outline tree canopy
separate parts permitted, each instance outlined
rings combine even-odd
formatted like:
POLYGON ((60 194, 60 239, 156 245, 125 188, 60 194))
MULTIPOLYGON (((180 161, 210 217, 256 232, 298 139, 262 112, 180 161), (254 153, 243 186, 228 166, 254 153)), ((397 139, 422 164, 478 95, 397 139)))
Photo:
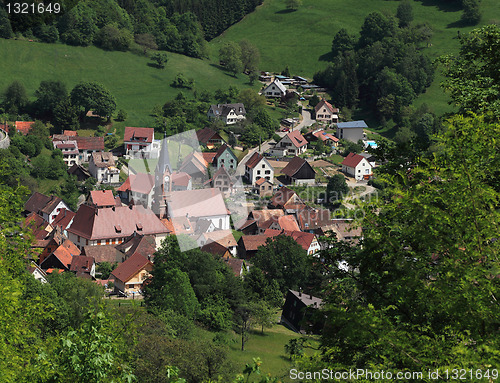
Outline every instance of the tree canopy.
POLYGON ((83 117, 91 110, 97 115, 110 118, 116 108, 116 102, 114 97, 103 85, 93 82, 82 82, 74 87, 71 93, 71 103, 83 110, 83 117))

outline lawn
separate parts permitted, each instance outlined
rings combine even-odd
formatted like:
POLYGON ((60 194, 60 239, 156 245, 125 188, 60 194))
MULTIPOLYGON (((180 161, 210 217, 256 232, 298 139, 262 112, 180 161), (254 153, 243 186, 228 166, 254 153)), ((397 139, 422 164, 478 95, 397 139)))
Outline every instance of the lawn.
MULTIPOLYGON (((178 72, 182 72, 187 78, 194 77, 196 89, 213 92, 219 88, 226 89, 231 85, 241 88, 249 88, 247 75, 239 74, 236 78, 229 75, 207 60, 196 59, 168 52, 168 62, 165 69, 158 69, 147 65, 150 61, 147 57, 127 52, 108 52, 95 47, 76 47, 60 44, 48 44, 16 40, 0 39, 0 51, 2 55, 0 62, 0 91, 16 79, 22 82, 26 88, 29 96, 33 99, 35 91, 42 80, 60 80, 66 83, 69 90, 80 81, 95 81, 104 85, 115 96, 117 103, 117 110, 124 109, 128 114, 127 121, 118 124, 118 131, 122 131, 124 126, 150 126, 155 120, 150 114, 154 105, 162 105, 168 100, 173 98, 180 90, 169 86, 178 72)), ((183 89, 184 94, 191 97, 194 92, 183 89)))
MULTIPOLYGON (((292 74, 312 78, 313 74, 327 65, 333 37, 339 29, 345 28, 351 33, 358 33, 365 17, 372 11, 388 12, 395 14, 399 2, 382 0, 357 0, 354 5, 352 0, 303 0, 302 6, 295 12, 285 11, 285 3, 281 0, 265 0, 263 5, 259 6, 256 11, 248 15, 240 22, 234 25, 217 38, 211 41, 212 55, 215 60, 219 48, 225 41, 238 41, 246 38, 259 48, 261 55, 261 69, 268 71, 281 71, 288 65, 292 74)), ((457 35, 459 29, 462 34, 469 32, 474 27, 461 27, 458 22, 462 11, 438 0, 413 1, 414 23, 429 22, 433 27, 433 36, 430 47, 424 49, 432 59, 444 54, 457 53, 459 46, 457 35)), ((442 78, 438 73, 432 86, 414 102, 416 106, 426 103, 438 114, 451 110, 447 98, 439 87, 442 78)), ((483 20, 480 25, 500 20, 500 8, 497 0, 482 0, 481 5, 483 20)), ((387 132, 390 137, 392 132, 387 132)))

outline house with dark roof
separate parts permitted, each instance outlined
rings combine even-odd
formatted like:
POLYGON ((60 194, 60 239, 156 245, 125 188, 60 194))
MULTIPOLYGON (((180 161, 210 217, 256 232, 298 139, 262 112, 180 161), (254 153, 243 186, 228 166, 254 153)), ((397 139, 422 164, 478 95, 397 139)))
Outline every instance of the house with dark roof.
POLYGON ((337 123, 338 119, 339 109, 335 108, 323 98, 315 107, 314 112, 315 110, 315 118, 317 122, 330 123, 337 123))
POLYGON ((153 268, 153 263, 145 257, 139 254, 134 254, 118 266, 111 274, 111 278, 114 278, 115 291, 120 291, 126 293, 137 293, 142 290, 143 284, 150 276, 153 268))
POLYGON ((124 142, 125 154, 131 158, 143 158, 147 159, 154 158, 158 158, 160 149, 161 141, 154 139, 154 128, 132 127, 125 127, 124 142))
POLYGON ((217 119, 223 121, 225 125, 230 125, 235 124, 242 121, 246 119, 246 111, 244 105, 241 103, 236 103, 232 104, 223 104, 211 105, 207 113, 208 120, 215 120, 217 119))
POLYGON ((193 152, 187 156, 183 161, 179 169, 179 172, 183 172, 188 174, 193 180, 193 182, 200 182, 202 183, 208 181, 208 168, 209 164, 201 153, 197 152, 193 152))
POLYGON ((122 243, 116 246, 116 250, 120 251, 123 255, 123 259, 127 259, 136 254, 139 254, 148 259, 153 260, 154 258, 154 254, 156 251, 156 241, 154 236, 148 235, 143 235, 135 233, 129 237, 122 243))
POLYGON ((197 244, 201 247, 205 245, 210 243, 215 242, 225 247, 229 251, 232 256, 236 256, 236 251, 237 243, 233 235, 231 230, 216 230, 214 231, 208 232, 201 234, 197 240, 197 244))
POLYGON ((223 257, 223 262, 232 270, 235 276, 239 277, 243 277, 250 269, 250 264, 244 260, 242 259, 235 258, 226 256, 223 257))
POLYGON ((125 255, 116 248, 116 245, 103 245, 99 246, 84 246, 81 253, 94 259, 96 264, 107 262, 112 265, 123 262, 125 259, 125 255))
POLYGON ((266 97, 270 97, 274 98, 276 97, 280 98, 286 96, 287 91, 285 87, 280 81, 278 78, 275 78, 269 85, 265 87, 261 94, 265 96, 266 97))
POLYGON ((70 265, 69 271, 74 272, 78 276, 83 276, 87 275, 94 279, 95 279, 95 262, 94 258, 87 256, 78 255, 72 257, 72 261, 70 265))
POLYGON ((369 128, 363 119, 358 121, 353 121, 347 122, 337 123, 337 127, 336 134, 337 138, 347 140, 356 143, 364 138, 363 130, 369 128))
POLYGON ((270 202, 270 206, 275 209, 277 208, 282 209, 286 209, 287 206, 300 204, 303 205, 302 201, 299 197, 296 192, 284 186, 282 186, 273 196, 270 202))
POLYGON ((91 175, 86 168, 80 165, 75 163, 70 167, 67 171, 68 174, 76 176, 76 177, 79 182, 82 182, 86 180, 91 177, 91 175))
POLYGON ((211 148, 222 145, 224 141, 220 135, 212 129, 207 127, 204 128, 196 132, 197 138, 200 144, 210 149, 211 148))
POLYGON ((315 314, 322 305, 323 303, 322 299, 313 296, 309 294, 302 293, 301 291, 289 290, 286 297, 285 303, 283 307, 282 316, 281 320, 292 329, 297 332, 304 333, 319 333, 322 329, 324 325, 324 319, 319 319, 315 314))
POLYGON ((290 184, 295 185, 314 184, 316 172, 312 167, 306 160, 299 157, 294 157, 287 165, 286 167, 282 169, 282 173, 286 175, 286 181, 290 184))
POLYGON ((212 162, 212 166, 216 169, 218 169, 224 166, 228 172, 232 173, 237 169, 238 160, 236 156, 231 149, 227 144, 223 144, 217 151, 214 157, 212 162))
POLYGON ((272 183, 274 182, 274 168, 270 164, 267 159, 257 152, 255 152, 249 159, 245 164, 245 177, 251 185, 255 185, 255 182, 260 179, 263 178, 272 183))
POLYGON ((214 188, 218 188, 223 194, 226 198, 235 192, 235 181, 231 175, 227 171, 224 165, 215 172, 213 176, 206 184, 210 184, 214 188))
POLYGON ((59 228, 64 235, 67 236, 67 228, 71 225, 76 214, 76 213, 73 212, 67 209, 62 208, 56 217, 51 225, 55 228, 59 228))
MULTIPOLYGON (((79 154, 79 159, 80 163, 89 162, 91 154, 95 152, 101 152, 105 150, 104 141, 104 137, 83 137, 77 136, 71 138, 76 140, 78 148, 79 154)), ((54 135, 54 139, 57 137, 54 135)))
POLYGON ((100 183, 115 184, 119 183, 119 169, 116 167, 112 152, 93 152, 90 158, 89 165, 89 171, 94 178, 100 183))
POLYGON ((135 233, 146 235, 153 235, 156 241, 156 245, 159 246, 162 240, 169 234, 169 230, 163 225, 158 217, 150 210, 145 208, 141 205, 120 206, 100 209, 83 203, 78 210, 71 226, 67 229, 69 238, 74 243, 80 248, 84 246, 90 246, 118 244, 122 243, 131 235, 135 233))
POLYGON ((295 213, 301 231, 305 232, 316 233, 323 227, 332 223, 331 212, 327 209, 315 209, 308 206, 304 206, 295 213))
POLYGON ((40 256, 40 266, 43 270, 52 269, 69 270, 72 262, 73 257, 81 254, 80 250, 70 241, 66 240, 63 244, 59 245, 56 249, 43 259, 40 256))
POLYGON ((201 250, 220 257, 223 258, 232 258, 232 256, 228 248, 216 242, 210 242, 201 247, 201 250))
POLYGON ((25 204, 25 215, 33 212, 38 214, 51 225, 61 210, 64 209, 70 210, 68 206, 62 200, 62 199, 54 195, 50 196, 46 196, 38 192, 34 192, 25 204))
POLYGON ((369 180, 372 176, 372 167, 366 158, 358 154, 353 153, 349 153, 345 158, 341 164, 343 172, 353 177, 357 180, 369 180))
POLYGON ((282 157, 290 155, 299 155, 303 153, 307 150, 308 140, 303 136, 299 130, 295 130, 288 133, 271 149, 271 153, 279 157, 282 157))
POLYGON ((238 242, 238 246, 237 250, 239 258, 244 259, 250 259, 257 254, 258 249, 262 246, 265 246, 269 237, 268 235, 262 234, 256 235, 244 235, 240 238, 238 242))
POLYGON ((275 237, 279 235, 284 235, 292 237, 307 253, 307 254, 312 256, 316 256, 321 249, 320 243, 319 243, 316 235, 311 233, 299 231, 300 230, 278 230, 269 228, 263 233, 270 237, 275 237))
POLYGON ((24 228, 29 228, 32 232, 35 239, 40 240, 44 240, 49 234, 53 229, 54 226, 50 224, 41 216, 35 212, 31 212, 25 219, 23 225, 24 228))

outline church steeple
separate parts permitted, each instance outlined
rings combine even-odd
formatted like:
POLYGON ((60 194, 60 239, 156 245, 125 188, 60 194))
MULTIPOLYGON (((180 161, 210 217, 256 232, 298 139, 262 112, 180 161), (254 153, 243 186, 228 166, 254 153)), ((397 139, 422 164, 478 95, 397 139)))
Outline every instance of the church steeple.
POLYGON ((166 139, 166 132, 164 138, 162 141, 158 162, 155 171, 155 185, 153 202, 152 207, 154 212, 161 218, 166 214, 166 207, 165 194, 171 191, 171 179, 172 169, 170 163, 167 138, 166 139))

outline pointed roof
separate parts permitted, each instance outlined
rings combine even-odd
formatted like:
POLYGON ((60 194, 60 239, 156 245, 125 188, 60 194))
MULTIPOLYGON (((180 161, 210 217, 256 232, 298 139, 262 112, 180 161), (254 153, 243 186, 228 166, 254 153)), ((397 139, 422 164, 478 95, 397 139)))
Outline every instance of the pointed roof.
POLYGON ((233 152, 232 151, 226 143, 224 143, 224 144, 220 146, 216 153, 214 157, 214 160, 221 156, 224 152, 228 149, 231 154, 235 157, 233 152))
POLYGON ((152 269, 153 263, 140 254, 136 253, 119 265, 111 274, 117 279, 121 281, 126 282, 142 270, 148 267, 152 269))
POLYGON ((275 78, 273 82, 269 84, 269 85, 266 89, 272 85, 274 84, 282 93, 286 93, 286 89, 284 85, 282 84, 278 78, 275 78))
POLYGON ((220 135, 212 129, 208 127, 206 127, 202 129, 197 131, 196 133, 198 140, 200 143, 205 145, 211 140, 220 140, 224 141, 220 135))
POLYGON ((163 175, 165 172, 167 168, 168 168, 170 172, 172 172, 172 168, 170 162, 168 143, 166 133, 162 141, 161 146, 159 158, 155 171, 155 174, 163 175))
POLYGON ((141 142, 152 143, 154 135, 154 128, 134 127, 125 127, 124 140, 126 142, 141 142))
POLYGON ((332 105, 323 98, 315 107, 315 112, 317 113, 323 106, 327 108, 330 112, 332 114, 334 113, 334 109, 332 105))
POLYGON ((114 206, 115 204, 113 193, 111 190, 95 190, 90 192, 90 201, 95 205, 98 207, 109 206, 114 206))
POLYGON ((94 265, 95 261, 93 257, 78 255, 80 256, 73 256, 72 259, 70 266, 70 271, 73 271, 79 273, 83 272, 86 273, 90 273, 93 265, 94 265))
POLYGON ((354 153, 349 153, 346 158, 345 158, 341 164, 342 165, 349 167, 355 168, 363 159, 366 159, 362 156, 354 153))
POLYGON ((75 216, 77 214, 67 209, 63 208, 64 209, 61 209, 59 213, 54 220, 52 224, 54 227, 58 226, 62 228, 62 230, 66 230, 68 226, 75 216))
POLYGON ((250 159, 246 162, 245 166, 250 167, 248 168, 253 168, 264 158, 260 153, 256 152, 249 158, 250 159))
POLYGON ((290 177, 292 177, 304 166, 310 166, 314 173, 317 173, 312 168, 307 161, 299 157, 295 156, 282 170, 282 173, 290 177))
POLYGON ((303 136, 299 130, 295 130, 290 132, 286 135, 290 140, 295 147, 298 148, 302 147, 308 144, 308 142, 304 136, 303 136))

